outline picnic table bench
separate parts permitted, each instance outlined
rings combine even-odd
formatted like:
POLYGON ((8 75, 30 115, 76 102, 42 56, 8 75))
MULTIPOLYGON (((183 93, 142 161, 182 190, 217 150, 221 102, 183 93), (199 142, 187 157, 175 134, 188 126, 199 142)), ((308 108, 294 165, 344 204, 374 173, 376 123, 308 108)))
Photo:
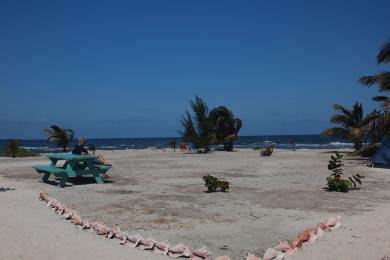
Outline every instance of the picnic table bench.
POLYGON ((50 160, 50 165, 32 166, 38 173, 44 173, 42 180, 46 184, 51 174, 55 176, 60 178, 59 186, 63 188, 65 185, 69 177, 76 177, 86 175, 92 175, 95 179, 97 183, 103 183, 103 182, 100 176, 101 173, 106 173, 112 166, 99 165, 95 164, 96 160, 96 156, 92 155, 80 155, 65 153, 61 154, 48 154, 47 156, 50 160), (62 166, 58 166, 57 163, 59 161, 66 161, 62 166))

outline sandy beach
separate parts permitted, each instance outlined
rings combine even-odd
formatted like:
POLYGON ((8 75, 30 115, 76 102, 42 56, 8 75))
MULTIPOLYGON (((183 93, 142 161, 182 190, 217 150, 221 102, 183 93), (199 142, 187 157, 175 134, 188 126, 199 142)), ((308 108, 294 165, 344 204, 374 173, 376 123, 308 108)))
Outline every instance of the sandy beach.
POLYGON ((379 259, 385 254, 389 255, 390 236, 387 231, 390 227, 390 177, 387 169, 369 168, 362 158, 345 156, 345 171, 347 175, 357 173, 366 176, 360 189, 346 193, 325 192, 325 179, 329 174, 327 167, 330 150, 278 150, 270 157, 262 157, 254 150, 244 149, 234 152, 213 152, 209 154, 188 154, 166 150, 144 149, 140 150, 101 151, 113 164, 110 181, 100 185, 96 184, 93 178, 71 179, 64 189, 57 187, 55 179, 48 185, 40 181, 41 175, 33 171, 31 166, 49 164, 45 156, 29 158, 0 158, 1 204, 0 221, 0 259, 112 259, 168 259, 151 253, 127 247, 85 231, 80 231, 70 223, 65 221, 44 206, 37 198, 39 190, 46 190, 51 196, 68 205, 73 205, 83 218, 103 221, 110 225, 116 224, 131 234, 139 234, 159 240, 167 240, 173 244, 182 242, 193 248, 205 245, 213 252, 213 256, 228 255, 233 259, 243 259, 247 251, 262 256, 266 248, 274 246, 278 241, 291 239, 301 230, 330 216, 340 215, 343 220, 343 227, 328 234, 315 244, 306 247, 287 259, 379 259), (230 193, 207 193, 201 178, 208 173, 231 183, 230 193))

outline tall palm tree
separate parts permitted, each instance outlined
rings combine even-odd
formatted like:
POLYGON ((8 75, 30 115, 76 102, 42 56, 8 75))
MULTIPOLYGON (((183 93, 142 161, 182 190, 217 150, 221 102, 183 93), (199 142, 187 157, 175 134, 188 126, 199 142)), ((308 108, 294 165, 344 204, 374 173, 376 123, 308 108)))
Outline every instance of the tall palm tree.
POLYGON ((65 152, 69 144, 73 139, 75 132, 71 129, 61 128, 56 125, 53 125, 49 128, 43 130, 49 134, 49 136, 47 140, 48 143, 56 143, 58 147, 62 147, 63 151, 65 152))
POLYGON ((233 151, 234 141, 237 141, 238 133, 242 126, 242 121, 234 116, 233 112, 228 109, 227 107, 223 106, 219 106, 210 111, 209 116, 210 121, 211 119, 216 136, 216 142, 224 145, 224 151, 233 151))
POLYGON ((342 127, 335 127, 326 129, 320 134, 323 136, 332 136, 345 139, 349 139, 354 145, 354 149, 358 150, 362 148, 364 136, 364 131, 363 127, 368 124, 368 118, 364 118, 363 113, 363 108, 361 103, 356 102, 351 110, 346 109, 342 105, 336 104, 332 107, 337 111, 341 113, 332 116, 330 121, 334 124, 340 125, 342 127))
MULTIPOLYGON (((386 92, 390 91, 390 72, 383 72, 370 76, 364 76, 360 78, 360 82, 364 85, 369 87, 373 85, 377 85, 378 87, 379 92, 386 92)), ((376 59, 378 64, 382 64, 389 63, 390 61, 390 38, 382 47, 378 54, 377 55, 376 59)), ((386 96, 376 96, 378 97, 373 97, 373 100, 383 102, 384 107, 386 108, 390 108, 390 97, 386 96)))
POLYGON ((185 115, 182 116, 181 123, 184 130, 178 132, 182 137, 184 141, 189 142, 193 144, 195 149, 200 149, 207 153, 210 149, 210 145, 215 142, 215 134, 212 128, 212 123, 208 117, 208 109, 207 105, 200 97, 196 96, 194 100, 190 102, 194 115, 192 116, 187 110, 185 115))

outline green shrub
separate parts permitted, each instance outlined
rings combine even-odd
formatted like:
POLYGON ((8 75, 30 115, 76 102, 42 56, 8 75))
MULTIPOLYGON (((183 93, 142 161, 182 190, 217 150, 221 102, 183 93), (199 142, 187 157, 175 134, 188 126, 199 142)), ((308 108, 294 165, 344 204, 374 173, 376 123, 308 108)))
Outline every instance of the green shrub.
POLYGON ((268 146, 264 148, 260 148, 259 153, 260 151, 261 156, 271 156, 273 152, 273 146, 268 146))
POLYGON ((229 191, 229 182, 227 181, 223 181, 217 180, 219 179, 215 177, 210 175, 206 175, 208 176, 203 176, 203 180, 205 181, 205 185, 207 188, 209 192, 215 192, 218 190, 222 191, 220 192, 225 192, 229 191))
POLYGON ((330 191, 344 192, 348 192, 351 188, 352 190, 352 183, 350 180, 346 179, 341 179, 334 177, 330 176, 326 178, 329 192, 330 191))
POLYGON ((344 179, 341 177, 345 174, 343 172, 343 168, 344 164, 342 162, 343 154, 339 153, 340 152, 335 151, 333 156, 332 154, 330 161, 329 159, 328 170, 332 171, 331 175, 326 178, 328 189, 329 191, 346 192, 347 192, 357 187, 357 184, 361 185, 362 183, 361 179, 364 178, 364 177, 357 174, 347 178, 348 179, 344 179))
POLYGON ((225 181, 218 181, 218 185, 221 191, 221 192, 225 192, 229 191, 230 187, 229 186, 229 182, 225 181))

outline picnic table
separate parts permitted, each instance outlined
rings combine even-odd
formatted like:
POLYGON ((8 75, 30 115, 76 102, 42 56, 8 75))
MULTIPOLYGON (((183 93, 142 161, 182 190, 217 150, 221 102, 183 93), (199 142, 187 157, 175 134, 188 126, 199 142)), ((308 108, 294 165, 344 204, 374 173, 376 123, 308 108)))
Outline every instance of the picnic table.
POLYGON ((50 165, 34 166, 32 167, 39 173, 44 173, 42 180, 46 184, 51 174, 55 176, 60 178, 59 186, 63 188, 65 185, 69 177, 76 177, 86 175, 92 175, 95 179, 97 184, 103 183, 99 173, 104 173, 111 169, 111 166, 99 165, 95 164, 96 160, 96 156, 92 155, 80 155, 65 153, 60 154, 48 154, 47 156, 50 160, 50 165), (62 166, 57 165, 58 161, 65 161, 62 166))

